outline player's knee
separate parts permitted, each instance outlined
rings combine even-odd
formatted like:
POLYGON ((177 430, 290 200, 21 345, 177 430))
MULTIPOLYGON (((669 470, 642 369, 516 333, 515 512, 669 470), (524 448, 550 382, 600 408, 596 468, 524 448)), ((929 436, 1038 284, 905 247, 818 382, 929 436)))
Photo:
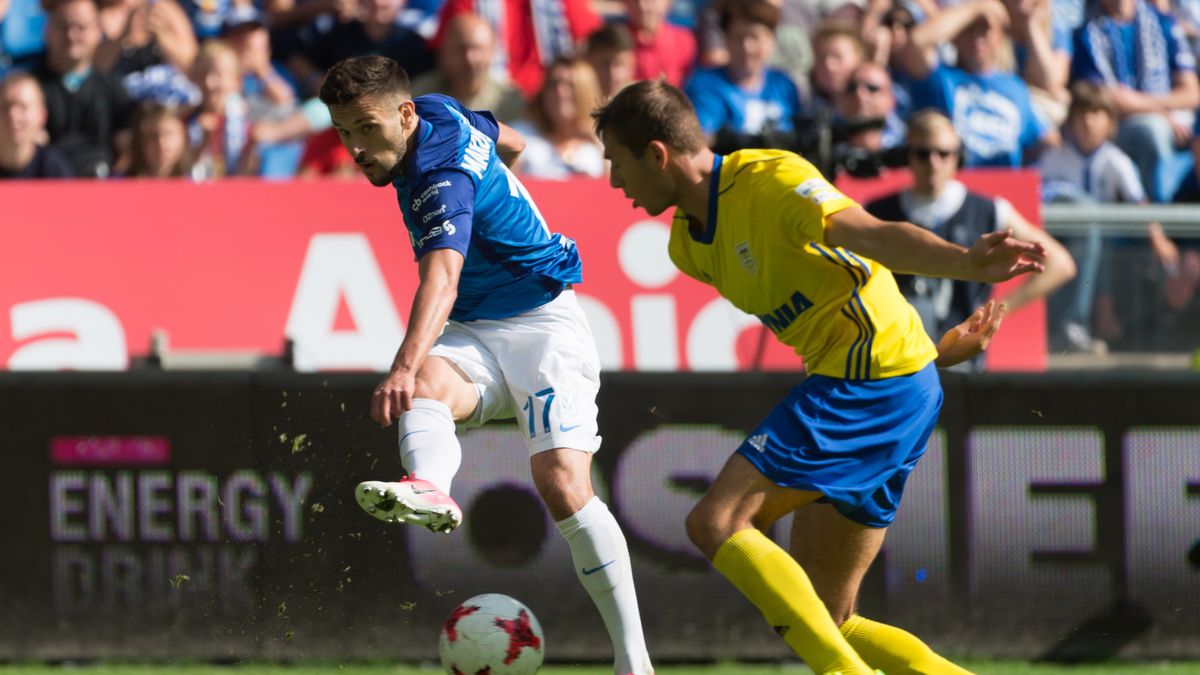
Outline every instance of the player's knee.
POLYGON ((533 475, 535 486, 555 521, 566 519, 584 507, 594 495, 592 490, 588 473, 569 461, 562 461, 555 451, 536 454, 533 461, 533 475))
POLYGON ((722 536, 722 530, 715 515, 701 502, 690 511, 685 520, 685 527, 690 540, 707 558, 712 559, 715 555, 716 551, 728 536, 722 536))

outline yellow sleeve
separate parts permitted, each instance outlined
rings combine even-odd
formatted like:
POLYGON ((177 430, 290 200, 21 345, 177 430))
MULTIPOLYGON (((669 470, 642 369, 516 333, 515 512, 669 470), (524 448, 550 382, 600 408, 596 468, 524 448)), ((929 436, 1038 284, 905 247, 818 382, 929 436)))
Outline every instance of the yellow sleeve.
POLYGON ((783 192, 780 202, 781 214, 789 225, 793 226, 803 241, 823 242, 826 219, 839 211, 858 206, 856 202, 845 195, 820 174, 811 164, 804 162, 800 166, 779 172, 776 177, 782 183, 780 187, 783 192))

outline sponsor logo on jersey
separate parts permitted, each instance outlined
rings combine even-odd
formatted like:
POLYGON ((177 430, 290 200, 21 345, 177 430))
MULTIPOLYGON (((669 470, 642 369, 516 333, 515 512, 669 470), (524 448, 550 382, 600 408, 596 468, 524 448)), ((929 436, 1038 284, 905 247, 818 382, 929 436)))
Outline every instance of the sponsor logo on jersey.
POLYGON ((439 208, 423 215, 422 218, 422 225, 428 222, 432 219, 439 216, 444 215, 447 209, 447 205, 443 203, 439 208))
POLYGON ((414 211, 420 209, 422 205, 432 197, 437 196, 442 188, 451 186, 451 180, 444 180, 427 187, 418 197, 412 199, 411 203, 411 207, 414 211))
POLYGON ((743 268, 750 274, 756 274, 758 269, 756 260, 750 252, 748 242, 742 242, 735 245, 734 249, 737 254, 743 268))
POLYGON ((746 442, 759 452, 764 452, 766 443, 768 439, 767 434, 758 434, 749 437, 746 442))
POLYGON ((432 228, 414 244, 414 248, 420 249, 431 239, 444 234, 448 236, 452 236, 456 233, 457 229, 450 221, 444 221, 443 223, 432 228))
POLYGON ((813 302, 797 290, 790 298, 770 313, 758 316, 761 322, 772 330, 774 334, 778 335, 791 325, 801 313, 813 306, 813 302))
POLYGON ((843 197, 842 193, 823 178, 812 178, 805 181, 795 188, 796 193, 818 205, 827 201, 843 197))

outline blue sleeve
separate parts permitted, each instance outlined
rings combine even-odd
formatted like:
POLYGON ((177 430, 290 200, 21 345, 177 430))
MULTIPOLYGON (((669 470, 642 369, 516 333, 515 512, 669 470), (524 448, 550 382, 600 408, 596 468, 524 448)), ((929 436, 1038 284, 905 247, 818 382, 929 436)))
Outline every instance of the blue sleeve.
POLYGON ((1028 90, 1022 87, 1015 90, 1020 101, 1022 120, 1022 126, 1020 138, 1021 149, 1028 149, 1039 141, 1048 131, 1048 126, 1033 108, 1031 99, 1028 94, 1028 90))
POLYGON ((475 195, 474 183, 465 173, 456 170, 444 169, 433 171, 424 175, 421 183, 411 191, 411 211, 413 220, 419 227, 421 235, 413 238, 413 249, 417 259, 432 250, 450 248, 466 257, 471 237, 475 195))
POLYGON ((1166 42, 1166 49, 1169 61, 1169 67, 1172 73, 1185 72, 1194 72, 1196 68, 1196 59, 1194 54, 1191 50, 1182 28, 1174 18, 1168 15, 1161 15, 1160 19, 1166 42))
POLYGON ((911 89, 914 110, 925 108, 934 108, 949 114, 948 98, 946 94, 946 84, 952 75, 948 72, 948 66, 938 65, 925 79, 913 82, 911 89))
POLYGON ((1073 46, 1069 78, 1071 82, 1082 80, 1104 83, 1104 78, 1095 61, 1087 39, 1087 23, 1075 29, 1072 42, 1073 46))
POLYGON ((720 94, 714 88, 708 85, 709 78, 702 72, 697 72, 685 84, 684 91, 693 105, 702 128, 706 134, 713 134, 729 123, 724 108, 720 103, 720 94))

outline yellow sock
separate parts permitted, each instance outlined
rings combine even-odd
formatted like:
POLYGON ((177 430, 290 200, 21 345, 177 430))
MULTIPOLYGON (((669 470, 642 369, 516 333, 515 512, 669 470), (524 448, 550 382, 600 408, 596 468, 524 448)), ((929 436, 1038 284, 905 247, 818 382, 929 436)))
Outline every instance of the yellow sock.
POLYGON ((737 532, 722 544, 713 560, 714 567, 734 584, 762 613, 768 622, 783 638, 790 648, 818 674, 869 675, 873 672, 842 635, 802 569, 789 554, 758 530, 753 528, 737 532))
POLYGON ((899 628, 854 615, 841 626, 840 632, 861 657, 874 668, 880 669, 888 675, 971 675, 969 671, 959 667, 936 653, 917 637, 899 628))

